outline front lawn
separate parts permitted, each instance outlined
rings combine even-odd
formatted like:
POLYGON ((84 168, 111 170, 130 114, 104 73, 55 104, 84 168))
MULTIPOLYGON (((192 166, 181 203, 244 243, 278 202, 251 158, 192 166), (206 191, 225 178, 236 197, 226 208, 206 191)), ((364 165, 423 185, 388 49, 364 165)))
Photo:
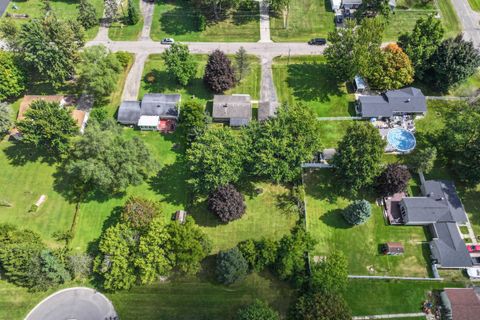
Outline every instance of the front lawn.
POLYGON ((198 31, 197 26, 197 12, 192 8, 192 4, 182 0, 170 0, 166 2, 156 2, 151 32, 151 38, 155 41, 159 41, 164 38, 173 38, 177 41, 210 42, 257 42, 260 38, 259 15, 259 10, 256 5, 251 11, 239 10, 229 13, 225 20, 215 23, 207 23, 207 28, 203 31, 198 31))
POLYGON ((306 199, 307 229, 318 242, 311 255, 324 256, 335 250, 343 251, 349 262, 349 273, 359 275, 421 276, 429 276, 427 261, 429 251, 425 233, 422 227, 416 227, 390 226, 385 223, 381 206, 376 205, 371 197, 367 196, 372 205, 372 216, 365 224, 353 227, 347 224, 342 215, 342 210, 352 201, 339 195, 331 171, 327 169, 320 169, 305 172, 304 179, 306 190, 306 199), (380 245, 386 242, 401 242, 405 248, 405 254, 401 256, 386 256, 379 253, 380 245))
POLYGON ((319 121, 320 130, 319 134, 321 138, 323 148, 337 148, 338 142, 342 139, 345 134, 348 127, 352 124, 354 120, 338 120, 336 121, 327 120, 323 121, 319 121))
POLYGON ((275 58, 272 66, 274 81, 278 97, 281 102, 292 104, 295 103, 302 103, 310 107, 320 117, 329 117, 350 116, 354 116, 354 95, 348 93, 345 84, 339 84, 334 80, 323 56, 297 56, 295 57, 281 57, 275 58))
MULTIPOLYGON (((44 0, 21 0, 19 1, 12 1, 8 6, 2 18, 3 19, 12 19, 6 17, 6 13, 17 14, 28 14, 29 18, 39 18, 43 16, 44 12, 44 0), (14 5, 16 5, 18 9, 14 9, 14 5)), ((74 0, 64 0, 62 1, 50 1, 49 4, 54 12, 60 20, 70 21, 71 20, 76 20, 78 13, 77 4, 78 6, 78 1, 74 0)), ((102 18, 104 2, 101 0, 90 0, 96 10, 97 15, 99 19, 102 18)), ((99 27, 96 26, 86 31, 86 37, 88 41, 94 38, 98 32, 99 27)), ((27 19, 14 19, 19 25, 29 20, 27 19)))
POLYGON ((480 0, 468 0, 468 2, 470 6, 472 9, 473 10, 478 12, 479 10, 480 12, 480 0))
MULTIPOLYGON (((108 30, 108 34, 110 39, 116 41, 122 41, 137 40, 141 34, 143 26, 143 15, 141 14, 139 2, 144 0, 141 0, 133 2, 139 14, 139 21, 134 25, 129 25, 126 20, 126 16, 119 21, 114 23, 110 26, 108 30)), ((127 12, 128 5, 128 1, 123 1, 123 8, 118 10, 121 12, 118 14, 123 15, 123 12, 127 12)))
MULTIPOLYGON (((199 99, 205 102, 212 100, 214 94, 204 85, 203 78, 204 70, 208 59, 208 55, 193 55, 194 59, 198 62, 198 67, 196 77, 186 86, 181 85, 172 77, 166 72, 164 63, 160 54, 149 55, 149 59, 146 61, 143 73, 143 78, 140 89, 139 99, 141 99, 145 93, 181 93, 183 102, 193 98, 199 99)), ((250 70, 246 77, 234 88, 225 92, 225 94, 241 93, 242 94, 250 94, 253 100, 258 100, 260 93, 261 68, 259 59, 253 55, 249 57, 251 65, 250 70)), ((230 55, 229 58, 233 61, 234 57, 230 55)))
POLYGON ((274 16, 272 13, 270 19, 271 39, 276 42, 306 42, 312 38, 321 37, 327 37, 329 32, 334 31, 335 27, 334 20, 334 14, 331 9, 329 0, 292 0, 290 3, 290 8, 288 16, 288 23, 287 28, 285 28, 283 15, 274 16))

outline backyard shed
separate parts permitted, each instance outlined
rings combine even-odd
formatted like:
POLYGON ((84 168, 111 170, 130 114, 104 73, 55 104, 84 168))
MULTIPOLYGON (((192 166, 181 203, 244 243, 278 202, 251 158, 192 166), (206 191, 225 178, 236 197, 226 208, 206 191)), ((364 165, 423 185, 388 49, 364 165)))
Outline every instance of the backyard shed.
POLYGON ((356 92, 361 93, 362 93, 367 89, 367 85, 366 82, 361 76, 357 75, 354 78, 354 84, 356 92))
POLYGON ((404 253, 404 248, 402 244, 398 242, 387 242, 382 246, 382 250, 383 254, 390 255, 400 255, 404 253))

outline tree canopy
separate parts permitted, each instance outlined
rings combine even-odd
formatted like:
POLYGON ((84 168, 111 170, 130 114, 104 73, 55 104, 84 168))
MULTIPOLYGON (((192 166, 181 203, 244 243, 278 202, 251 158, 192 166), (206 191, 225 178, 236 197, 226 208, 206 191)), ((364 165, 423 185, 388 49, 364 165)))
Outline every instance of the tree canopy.
POLYGON ((91 95, 95 98, 97 102, 108 96, 113 92, 117 85, 119 74, 122 69, 121 65, 117 58, 116 54, 112 53, 103 45, 99 45, 97 46, 87 47, 80 53, 80 62, 77 66, 78 82, 79 87, 86 93, 91 95))
POLYGON ((24 72, 19 65, 18 60, 14 54, 0 50, 0 101, 3 101, 9 98, 15 97, 20 95, 25 89, 25 77, 24 72))
POLYGON ((315 152, 319 151, 321 146, 319 124, 313 111, 305 105, 299 104, 292 105, 284 105, 279 108, 275 117, 269 119, 261 123, 252 123, 247 130, 247 137, 250 148, 248 158, 248 162, 249 170, 253 175, 272 180, 276 182, 288 183, 299 179, 301 172, 301 164, 312 159, 315 152))
POLYGON ((333 292, 307 292, 298 298, 291 310, 291 319, 296 320, 350 320, 352 317, 348 305, 341 295, 333 292))
POLYGON ((209 56, 207 64, 205 68, 204 79, 205 84, 215 93, 221 93, 235 86, 236 82, 235 71, 229 58, 225 54, 225 53, 219 50, 214 50, 209 56))
POLYGON ((346 221, 352 225, 359 225, 365 223, 371 215, 371 207, 370 203, 366 200, 354 200, 348 207, 344 209, 343 213, 343 217, 344 217, 346 221))
POLYGON ((245 147, 242 139, 233 133, 231 129, 222 127, 209 130, 195 140, 187 151, 186 155, 192 177, 191 182, 195 190, 198 192, 208 193, 220 186, 237 182, 243 171, 243 167, 245 155, 245 147))
POLYGON ((240 242, 237 246, 246 260, 249 266, 250 270, 258 272, 263 271, 265 268, 274 264, 277 256, 278 244, 277 242, 270 239, 262 238, 261 240, 257 241, 250 239, 240 242))
POLYGON ((156 164, 144 142, 136 137, 129 139, 123 135, 119 126, 114 123, 97 123, 93 122, 87 128, 84 135, 75 143, 65 167, 65 171, 72 181, 77 194, 83 197, 91 195, 97 192, 108 195, 123 191, 130 185, 138 185, 148 177, 155 173, 156 164))
POLYGON ((166 68, 167 72, 173 76, 181 85, 185 86, 195 77, 197 70, 198 63, 194 59, 190 53, 187 45, 179 43, 173 43, 162 55, 166 68))
POLYGON ((206 114, 204 105, 197 100, 190 100, 182 104, 180 115, 180 123, 184 130, 185 136, 188 142, 193 142, 196 138, 204 133, 207 129, 208 118, 206 114))
POLYGON ((245 212, 246 208, 243 195, 231 184, 228 184, 224 186, 220 186, 214 191, 210 193, 208 200, 208 206, 209 210, 219 217, 222 222, 227 222, 235 220, 241 218, 245 212))
POLYGON ((430 63, 431 63, 431 68, 430 75, 436 87, 442 91, 446 91, 453 85, 466 79, 475 73, 480 64, 480 56, 479 52, 474 46, 472 42, 463 40, 462 34, 454 38, 448 39, 443 41, 432 56, 430 63))
POLYGON ((332 160, 335 175, 338 181, 343 188, 354 194, 362 188, 370 185, 381 170, 381 161, 386 142, 382 139, 377 129, 373 127, 370 123, 362 122, 356 122, 348 128, 346 133, 338 145, 337 151, 332 160))
POLYGON ((316 264, 311 267, 311 288, 315 291, 322 291, 328 293, 341 293, 345 291, 348 285, 348 261, 344 254, 340 251, 335 251, 329 255, 322 261, 316 264))
POLYGON ((411 175, 407 167, 403 165, 397 164, 388 164, 380 175, 377 179, 376 184, 376 188, 378 192, 381 196, 389 196, 395 194, 395 193, 406 192, 411 175))
POLYGON ((429 173, 433 169, 435 161, 437 158, 437 148, 434 146, 425 146, 417 145, 413 152, 408 155, 408 163, 412 168, 425 173, 429 173))
POLYGON ((80 0, 80 1, 77 6, 78 12, 77 20, 85 29, 89 29, 93 27, 98 24, 99 20, 97 17, 97 13, 95 8, 92 4, 92 3, 87 0, 80 0))
POLYGON ((147 228, 153 220, 156 217, 161 214, 162 211, 159 203, 145 198, 131 196, 133 197, 128 198, 123 208, 121 216, 121 220, 128 225, 133 229, 140 230, 147 228))
POLYGON ((8 103, 0 102, 0 135, 8 131, 11 127, 13 123, 12 120, 12 116, 13 112, 11 107, 8 103))
POLYGON ((235 320, 279 320, 280 318, 278 313, 270 307, 269 308, 268 304, 260 300, 256 299, 253 303, 244 307, 239 309, 236 315, 235 320))
POLYGON ((71 112, 56 102, 49 102, 42 100, 37 100, 32 102, 29 108, 24 115, 24 119, 17 122, 17 127, 22 135, 22 143, 32 145, 37 148, 40 148, 47 152, 49 155, 57 157, 66 153, 70 145, 70 140, 79 130, 78 126, 71 116, 71 112))
POLYGON ((216 267, 216 276, 218 281, 223 284, 228 285, 233 284, 233 283, 242 279, 246 276, 248 269, 248 264, 241 252, 237 247, 235 247, 226 251, 220 251, 217 256, 216 267))
POLYGON ((434 14, 432 14, 427 17, 421 17, 416 23, 411 33, 404 34, 400 37, 399 42, 400 45, 409 57, 413 65, 415 72, 415 77, 419 79, 423 79, 427 70, 430 69, 431 64, 430 59, 440 45, 444 35, 444 31, 440 19, 436 18, 434 14))

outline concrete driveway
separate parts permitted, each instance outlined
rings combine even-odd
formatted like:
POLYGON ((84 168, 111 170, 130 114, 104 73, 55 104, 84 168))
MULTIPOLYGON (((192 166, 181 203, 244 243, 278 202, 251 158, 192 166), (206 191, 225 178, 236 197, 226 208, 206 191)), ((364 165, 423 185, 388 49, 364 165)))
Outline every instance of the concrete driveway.
POLYGON ((53 294, 42 301, 26 316, 25 320, 69 320, 73 319, 78 320, 111 320, 118 319, 117 315, 110 301, 102 294, 90 288, 79 287, 61 290, 53 294))
POLYGON ((10 1, 11 0, 0 0, 0 18, 3 15, 10 1))

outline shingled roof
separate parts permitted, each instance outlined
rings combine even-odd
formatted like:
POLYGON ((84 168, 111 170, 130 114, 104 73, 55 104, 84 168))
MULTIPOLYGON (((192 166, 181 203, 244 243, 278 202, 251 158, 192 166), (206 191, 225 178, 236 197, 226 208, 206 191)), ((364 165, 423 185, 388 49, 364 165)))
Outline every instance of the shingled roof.
POLYGON ((375 118, 391 117, 396 114, 421 113, 426 113, 426 99, 420 89, 409 87, 403 89, 386 91, 386 92, 380 95, 367 95, 359 97, 359 111, 364 118, 375 118))
POLYGON ((443 291, 445 292, 450 304, 447 308, 451 309, 451 317, 455 320, 475 320, 479 319, 480 311, 480 299, 473 288, 447 288, 443 291))
POLYGON ((430 248, 433 256, 443 268, 464 268, 473 266, 472 260, 464 242, 459 233, 457 225, 454 223, 436 223, 432 225, 433 231, 433 235, 434 239, 430 242, 430 248))
POLYGON ((137 124, 137 123, 141 116, 158 116, 161 118, 170 118, 174 119, 178 118, 179 112, 179 104, 181 100, 181 96, 178 94, 145 94, 142 101, 123 101, 119 107, 117 119, 120 123, 128 125, 137 124))
POLYGON ((232 126, 245 125, 249 123, 252 118, 252 112, 251 99, 250 95, 214 95, 212 116, 214 120, 224 120, 229 121, 232 126))

